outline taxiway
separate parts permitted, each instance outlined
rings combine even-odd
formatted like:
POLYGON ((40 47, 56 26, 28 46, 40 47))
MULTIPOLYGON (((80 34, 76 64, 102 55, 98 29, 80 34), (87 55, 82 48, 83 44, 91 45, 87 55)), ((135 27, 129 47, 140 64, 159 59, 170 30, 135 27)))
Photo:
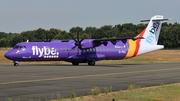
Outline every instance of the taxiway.
POLYGON ((129 64, 105 65, 87 66, 86 64, 78 66, 72 66, 71 64, 67 65, 39 64, 34 64, 24 65, 20 64, 19 66, 7 65, 0 65, 0 101, 4 101, 8 98, 12 98, 14 99, 19 98, 23 101, 27 101, 30 99, 41 99, 42 101, 46 99, 56 99, 59 94, 62 97, 70 97, 73 89, 77 96, 83 95, 87 95, 88 92, 94 87, 99 87, 103 93, 105 87, 109 87, 112 86, 112 91, 116 91, 126 89, 131 84, 135 84, 141 87, 153 86, 155 85, 175 83, 180 82, 180 63, 150 63, 148 64, 129 64))

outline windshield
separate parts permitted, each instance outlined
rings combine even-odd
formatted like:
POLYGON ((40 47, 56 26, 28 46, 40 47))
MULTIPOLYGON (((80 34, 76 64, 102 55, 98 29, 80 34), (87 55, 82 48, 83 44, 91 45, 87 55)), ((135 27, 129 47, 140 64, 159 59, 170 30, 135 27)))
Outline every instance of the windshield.
POLYGON ((16 45, 12 48, 15 49, 26 49, 26 46, 22 46, 16 45))
POLYGON ((20 47, 17 45, 12 48, 14 49, 18 49, 20 47))

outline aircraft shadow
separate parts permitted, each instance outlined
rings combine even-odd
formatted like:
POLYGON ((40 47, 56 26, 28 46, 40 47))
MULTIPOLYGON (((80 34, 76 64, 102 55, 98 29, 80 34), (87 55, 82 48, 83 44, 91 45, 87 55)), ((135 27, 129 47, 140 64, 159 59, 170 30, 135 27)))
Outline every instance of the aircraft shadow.
MULTIPOLYGON (((140 64, 96 64, 95 67, 121 67, 125 67, 129 65, 135 66, 136 65, 144 65, 142 64, 138 63, 140 64)), ((62 67, 66 66, 69 67, 70 66, 74 67, 72 66, 74 65, 70 64, 21 64, 18 66, 34 66, 32 67, 37 66, 57 66, 61 67, 64 66, 62 67)), ((75 67, 93 67, 95 66, 89 66, 86 64, 81 64, 77 66, 73 66, 75 67)))

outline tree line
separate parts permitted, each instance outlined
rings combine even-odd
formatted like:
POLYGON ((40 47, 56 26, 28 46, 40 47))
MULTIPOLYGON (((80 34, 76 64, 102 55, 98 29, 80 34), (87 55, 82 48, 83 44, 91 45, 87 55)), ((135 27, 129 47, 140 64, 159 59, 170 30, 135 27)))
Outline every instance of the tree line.
MULTIPOLYGON (((78 26, 76 27, 72 27, 69 31, 69 32, 59 29, 52 28, 48 30, 42 29, 44 28, 39 28, 35 30, 24 31, 20 33, 10 33, 0 32, 0 47, 12 47, 19 42, 23 42, 29 40, 29 42, 32 41, 49 41, 57 39, 61 40, 68 39, 72 39, 71 35, 74 34, 72 35, 76 38, 78 32, 80 37, 81 38, 92 38, 96 39, 101 38, 109 38, 128 37, 133 37, 139 34, 147 25, 142 23, 138 24, 128 23, 124 23, 126 24, 119 24, 114 26, 110 25, 105 25, 99 28, 93 27, 87 27, 84 29, 78 26)), ((162 24, 162 27, 158 43, 165 46, 165 49, 179 49, 180 47, 180 24, 176 22, 172 24, 173 23, 168 23, 166 22, 162 24)))

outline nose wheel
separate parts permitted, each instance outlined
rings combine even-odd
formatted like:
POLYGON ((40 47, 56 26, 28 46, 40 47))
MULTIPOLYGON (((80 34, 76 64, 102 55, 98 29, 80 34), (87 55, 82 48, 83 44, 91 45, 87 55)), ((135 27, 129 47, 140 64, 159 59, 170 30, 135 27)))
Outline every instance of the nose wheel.
POLYGON ((18 61, 14 61, 14 66, 18 66, 19 64, 19 62, 18 61))
POLYGON ((14 66, 18 66, 18 63, 14 63, 14 66))

